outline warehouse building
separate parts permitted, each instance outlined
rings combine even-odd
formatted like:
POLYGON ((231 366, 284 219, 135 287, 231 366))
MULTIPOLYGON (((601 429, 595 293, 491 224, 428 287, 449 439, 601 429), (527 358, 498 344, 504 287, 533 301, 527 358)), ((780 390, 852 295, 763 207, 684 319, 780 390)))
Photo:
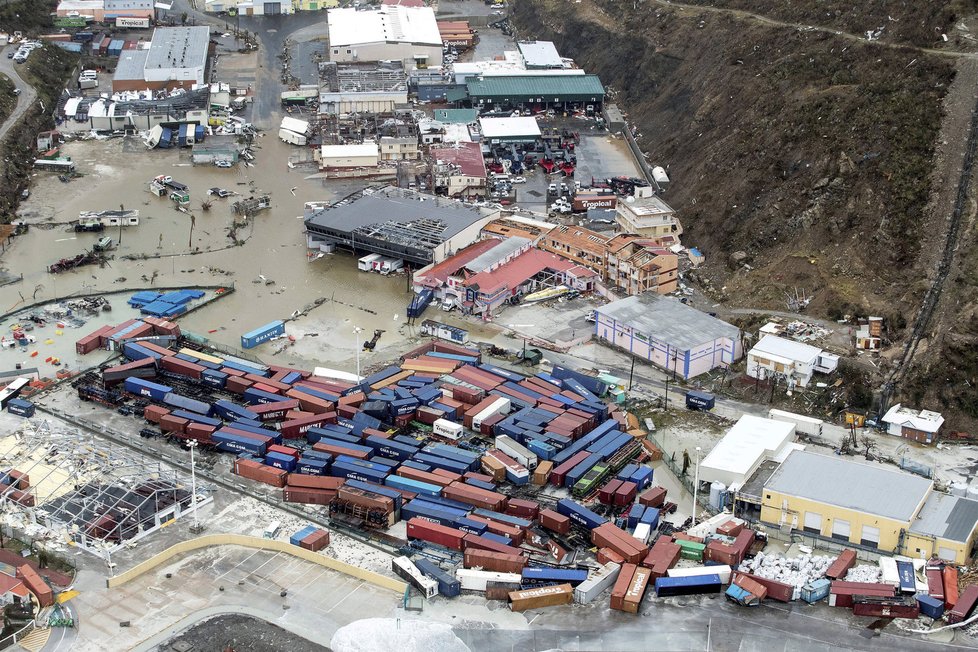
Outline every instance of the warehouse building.
POLYGON ((743 415, 714 447, 701 462, 699 472, 700 481, 709 483, 720 482, 730 491, 735 491, 747 481, 757 470, 762 463, 768 460, 783 462, 789 453, 804 446, 795 444, 795 424, 748 415, 743 415))
POLYGON ((740 329, 686 305, 676 299, 649 292, 644 294, 625 298, 596 309, 595 333, 598 338, 685 379, 689 379, 717 368, 724 368, 743 357, 740 329))
POLYGON ((322 145, 320 151, 320 170, 344 170, 377 168, 379 164, 379 149, 377 143, 373 141, 363 143, 338 145, 322 145))
POLYGON ((606 93, 597 75, 579 75, 530 75, 470 78, 467 82, 467 95, 471 106, 486 109, 522 109, 586 110, 599 113, 606 93))
MULTIPOLYGON (((277 15, 294 13, 293 0, 205 0, 203 11, 211 13, 225 13, 229 15, 250 16, 277 15)), ((304 0, 303 9, 310 8, 314 5, 318 9, 324 9, 339 4, 334 0, 323 0, 317 3, 304 0)))
POLYGON ((978 501, 937 492, 931 480, 890 468, 857 462, 842 457, 794 450, 764 484, 759 520, 781 532, 872 552, 899 554, 926 559, 934 556, 958 564, 967 564, 974 554, 976 535, 978 531, 978 501))
POLYGON ((482 227, 498 216, 498 212, 395 187, 385 187, 379 190, 369 189, 355 193, 333 204, 310 202, 305 205, 304 220, 310 248, 339 247, 363 253, 375 253, 403 260, 416 267, 439 262, 479 239, 482 227))
POLYGON ((407 66, 423 68, 442 65, 443 45, 433 9, 428 7, 385 6, 373 10, 361 11, 354 8, 338 8, 328 10, 328 38, 330 47, 329 54, 331 60, 340 62, 359 61, 402 61, 407 66))
POLYGON ((517 46, 526 69, 559 69, 565 67, 564 62, 560 56, 553 42, 547 41, 518 42, 517 46))
POLYGON ((113 92, 125 91, 190 89, 204 84, 208 59, 210 31, 207 26, 155 28, 150 46, 147 50, 126 50, 121 57, 113 78, 113 92))
POLYGON ((491 145, 508 144, 522 144, 533 143, 540 139, 541 131, 535 117, 484 117, 479 119, 479 125, 483 141, 491 145))
POLYGON ((396 107, 408 105, 408 79, 403 64, 398 61, 336 63, 332 61, 321 65, 322 84, 319 98, 320 104, 320 113, 334 114, 355 113, 388 113, 394 111, 396 107))

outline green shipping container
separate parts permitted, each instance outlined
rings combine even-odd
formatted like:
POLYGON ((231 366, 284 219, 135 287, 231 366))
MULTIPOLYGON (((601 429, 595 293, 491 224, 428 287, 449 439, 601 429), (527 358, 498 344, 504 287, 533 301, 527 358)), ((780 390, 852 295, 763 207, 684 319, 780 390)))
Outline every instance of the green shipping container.
POLYGON ((683 559, 701 561, 706 547, 704 544, 679 539, 674 542, 681 547, 680 556, 683 559))

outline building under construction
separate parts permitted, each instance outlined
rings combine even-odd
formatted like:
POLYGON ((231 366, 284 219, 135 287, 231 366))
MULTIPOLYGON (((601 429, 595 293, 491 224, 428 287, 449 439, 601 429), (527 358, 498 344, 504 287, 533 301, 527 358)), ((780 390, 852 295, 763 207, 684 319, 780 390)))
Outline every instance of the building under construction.
POLYGON ((408 190, 388 186, 378 189, 368 189, 354 193, 333 204, 310 202, 305 205, 304 220, 309 248, 339 247, 362 253, 375 253, 400 259, 418 267, 439 262, 479 239, 481 228, 498 216, 498 211, 489 210, 408 190))
MULTIPOLYGON (((40 423, 25 421, 20 429, 0 440, 0 456, 6 461, 0 480, 0 496, 5 504, 22 512, 26 521, 49 529, 46 538, 51 541, 72 542, 84 550, 98 554, 109 554, 119 546, 133 543, 149 535, 170 521, 192 512, 191 479, 160 462, 65 426, 45 421, 40 423)), ((212 500, 198 498, 198 507, 212 500)))
POLYGON ((407 105, 408 79, 401 62, 395 61, 340 63, 330 61, 320 64, 320 75, 322 79, 322 89, 320 93, 320 112, 333 114, 350 113, 379 113, 392 111, 399 105, 407 105))

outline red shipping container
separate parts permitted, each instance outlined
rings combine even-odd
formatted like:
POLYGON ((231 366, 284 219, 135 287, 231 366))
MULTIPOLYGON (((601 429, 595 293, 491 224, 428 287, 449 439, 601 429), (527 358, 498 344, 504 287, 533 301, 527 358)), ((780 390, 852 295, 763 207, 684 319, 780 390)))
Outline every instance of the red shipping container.
POLYGON ((272 485, 278 487, 284 487, 286 479, 288 474, 283 470, 268 466, 252 460, 237 458, 234 462, 234 473, 242 477, 272 485))
POLYGON ((515 526, 483 517, 471 513, 467 518, 477 522, 486 524, 488 532, 509 538, 514 546, 518 546, 522 544, 525 536, 525 531, 515 526))
POLYGON ((312 445, 313 450, 329 453, 335 456, 344 455, 364 460, 369 458, 370 454, 366 451, 352 450, 341 446, 319 441, 312 445))
POLYGON ((433 468, 431 472, 432 474, 440 476, 452 482, 459 482, 462 480, 463 476, 457 473, 452 472, 445 469, 437 468, 433 468))
POLYGON ((660 536, 652 547, 650 551, 643 561, 642 565, 652 568, 659 577, 664 576, 667 570, 675 566, 681 555, 681 547, 673 542, 671 538, 666 536, 660 536))
POLYGON ((246 406, 246 409, 254 413, 259 421, 271 421, 282 420, 287 412, 299 407, 299 402, 293 398, 285 400, 268 403, 246 406))
POLYGON ((635 482, 625 481, 618 488, 614 494, 613 502, 615 506, 625 506, 634 502, 637 492, 637 486, 635 482))
POLYGON ((7 498, 21 505, 31 507, 35 507, 35 498, 34 494, 25 491, 13 489, 9 489, 5 494, 7 498))
POLYGON ((637 564, 643 560, 648 552, 648 547, 644 546, 636 539, 610 523, 606 523, 591 531, 591 540, 596 546, 610 548, 623 557, 628 563, 637 564))
POLYGON ((226 382, 225 388, 230 392, 237 394, 243 394, 245 390, 252 386, 252 382, 243 378, 233 377, 229 377, 226 382))
POLYGON ((330 490, 286 486, 283 490, 283 498, 284 502, 320 505, 330 505, 337 499, 337 492, 330 490))
POLYGON ((505 419, 506 415, 499 413, 497 413, 483 420, 480 425, 480 434, 487 436, 491 436, 493 433, 493 427, 497 424, 505 419))
POLYGON ((206 367, 174 357, 164 357, 160 362, 161 367, 165 370, 175 374, 181 375, 195 379, 200 379, 202 372, 206 367))
POLYGON ((366 394, 361 391, 357 391, 341 396, 339 400, 339 404, 350 405, 358 407, 366 400, 366 394))
POLYGON ((291 389, 285 392, 285 396, 297 400, 302 410, 317 414, 329 412, 334 410, 334 404, 324 399, 304 393, 296 389, 291 389))
POLYGON ((452 549, 461 551, 463 547, 463 541, 465 537, 465 533, 459 530, 447 527, 415 517, 410 519, 407 523, 407 538, 412 539, 419 539, 440 545, 452 549))
POLYGON ((791 585, 745 573, 735 572, 734 577, 735 584, 738 577, 743 576, 765 587, 769 598, 783 602, 790 602, 793 597, 794 589, 791 585))
POLYGON ((466 472, 463 476, 463 478, 468 479, 473 479, 489 483, 494 483, 495 481, 494 477, 489 475, 484 474, 470 471, 471 472, 466 472))
POLYGON ((622 485, 623 481, 618 479, 612 479, 599 489, 598 498, 602 504, 609 505, 613 502, 615 493, 622 485))
POLYGON ((443 418, 447 415, 444 411, 436 408, 425 406, 420 406, 416 412, 417 421, 427 425, 433 425, 436 420, 443 418))
POLYGON ((561 534, 566 534, 570 532, 571 524, 569 517, 560 514, 554 510, 544 509, 539 514, 539 521, 541 526, 551 531, 561 534))
POLYGON ((191 422, 187 424, 185 432, 187 439, 196 439, 199 443, 208 444, 213 443, 212 436, 217 428, 212 425, 191 422))
POLYGON ((29 476, 15 469, 12 469, 7 473, 11 481, 9 485, 17 489, 26 490, 31 486, 30 483, 29 476))
POLYGON ((162 431, 172 433, 184 433, 189 422, 189 420, 181 417, 176 417, 170 414, 167 414, 161 418, 159 424, 162 431))
POLYGON ((901 618, 914 619, 919 616, 919 604, 913 597, 907 596, 892 597, 858 596, 854 598, 853 613, 857 616, 881 618, 901 618))
POLYGON ((250 379, 246 376, 243 380, 253 383, 251 385, 254 389, 273 394, 282 394, 282 390, 265 383, 259 382, 255 382, 250 379))
POLYGON ((325 424, 337 422, 337 414, 334 412, 326 412, 328 413, 317 414, 284 422, 279 425, 279 431, 285 439, 299 439, 304 438, 306 432, 312 427, 317 427, 325 424))
POLYGON ((153 335, 153 326, 143 323, 134 328, 134 329, 125 334, 123 340, 131 340, 139 338, 148 337, 153 335))
POLYGON ((642 506, 659 508, 664 504, 667 493, 666 489, 662 487, 653 487, 643 492, 639 497, 639 502, 642 506))
POLYGON ((767 596, 767 588, 763 585, 755 581, 749 577, 743 574, 737 574, 737 575, 732 583, 744 589, 754 596, 760 601, 763 601, 767 596))
POLYGON ((452 483, 452 481, 442 476, 412 468, 413 467, 400 466, 395 470, 396 475, 415 480, 443 487, 446 487, 452 483))
POLYGON ((162 417, 168 415, 170 411, 166 408, 155 405, 147 405, 144 410, 144 418, 151 423, 159 424, 162 417))
POLYGON ((934 567, 927 567, 925 571, 928 587, 928 594, 933 598, 942 602, 945 600, 942 569, 939 565, 934 567))
POLYGON ((243 379, 245 372, 236 369, 225 367, 221 367, 220 371, 232 377, 239 377, 243 379))
POLYGON ((387 432, 371 428, 364 428, 363 430, 362 439, 366 439, 367 437, 374 436, 379 437, 385 439, 390 439, 392 436, 392 434, 387 432))
POLYGON ((244 378, 252 381, 257 384, 261 384, 265 386, 274 388, 275 392, 273 393, 282 393, 291 389, 292 389, 292 386, 287 384, 278 382, 266 377, 255 374, 245 374, 244 378))
POLYGON ((736 537, 742 530, 744 526, 743 522, 738 519, 732 519, 725 522, 718 526, 716 530, 717 534, 725 536, 736 537))
POLYGON ((42 608, 51 607, 54 603, 54 598, 53 591, 50 587, 33 567, 26 564, 17 567, 15 573, 17 578, 21 580, 24 584, 37 598, 39 604, 42 608))
POLYGON ((868 595, 886 597, 895 596, 896 588, 892 585, 880 583, 863 583, 839 581, 832 581, 830 588, 829 601, 829 606, 851 608, 853 604, 853 597, 857 595, 868 595))
POLYGON ((525 556, 483 550, 473 547, 468 547, 464 553, 463 564, 465 568, 480 567, 488 571, 520 574, 525 567, 528 561, 525 556))
POLYGON ((629 563, 625 563, 621 568, 619 575, 612 589, 610 605, 612 609, 619 610, 624 610, 625 606, 624 599, 627 592, 638 567, 637 565, 629 563))
POLYGON ((274 452, 294 457, 298 459, 300 456, 300 451, 296 448, 280 445, 273 444, 267 447, 267 452, 274 452))
POLYGON ((856 563, 856 555, 853 550, 848 549, 843 551, 831 565, 826 572, 826 577, 833 580, 843 580, 847 573, 856 563))
POLYGON ((521 554, 521 550, 516 547, 503 544, 474 534, 466 534, 462 545, 466 549, 473 547, 477 549, 492 551, 509 554, 521 554))
POLYGON ((970 585, 961 592, 953 608, 947 614, 947 619, 948 623, 953 624, 960 623, 969 617, 975 606, 978 601, 978 585, 970 585))
POLYGON ((639 565, 635 570, 622 602, 622 610, 628 613, 638 613, 640 605, 643 599, 651 577, 649 569, 639 565))
POLYGON ((285 414, 285 420, 288 421, 303 418, 314 416, 316 413, 307 411, 299 410, 291 410, 285 414))
POLYGON ((566 476, 572 469, 591 455, 586 451, 580 451, 572 456, 564 462, 554 468, 550 476, 549 480, 551 484, 558 487, 563 486, 566 476))
POLYGON ((290 487, 301 488, 310 488, 337 491, 344 485, 345 479, 331 476, 318 476, 293 473, 287 474, 287 483, 290 487))
POLYGON ((107 334, 114 330, 114 326, 106 325, 79 339, 76 343, 76 351, 78 355, 85 355, 100 348, 104 345, 107 334))
POLYGON ((443 488, 443 497, 493 511, 504 511, 507 503, 507 497, 500 493, 488 491, 469 485, 457 482, 443 488))
POLYGON ((957 568, 952 565, 945 565, 942 573, 943 577, 943 584, 945 596, 944 599, 946 609, 950 609, 954 607, 959 597, 958 586, 958 575, 957 568))
POLYGON ((328 531, 320 529, 318 529, 300 541, 300 546, 304 549, 316 552, 321 550, 328 546, 330 542, 330 536, 328 531))
POLYGON ((609 563, 616 563, 620 565, 624 563, 624 558, 612 549, 608 548, 599 548, 596 555, 597 562, 603 565, 609 563))
POLYGON ((540 512, 540 507, 538 503, 532 501, 520 499, 510 498, 505 512, 510 515, 529 520, 535 520, 540 512))

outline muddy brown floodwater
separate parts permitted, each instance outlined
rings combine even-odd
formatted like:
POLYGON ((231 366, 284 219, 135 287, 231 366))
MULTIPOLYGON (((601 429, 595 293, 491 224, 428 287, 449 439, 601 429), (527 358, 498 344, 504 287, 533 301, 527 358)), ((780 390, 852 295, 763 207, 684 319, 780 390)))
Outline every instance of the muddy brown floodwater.
MULTIPOLYGON (((410 295, 405 275, 389 277, 357 272, 355 257, 343 252, 313 260, 308 257, 301 217, 304 201, 335 199, 355 190, 359 185, 322 180, 311 167, 290 169, 286 163, 299 152, 268 132, 258 140, 256 166, 227 169, 190 165, 189 149, 147 150, 137 138, 69 142, 63 152, 72 157, 83 177, 64 184, 48 172, 35 175, 31 197, 23 204, 19 217, 32 225, 28 235, 16 238, 0 259, 3 269, 24 276, 24 281, 0 288, 0 305, 5 313, 36 295, 36 300, 113 290, 171 286, 234 284, 237 292, 181 320, 183 327, 226 345, 239 347, 241 334, 275 319, 284 319, 319 298, 327 299, 307 316, 289 325, 288 333, 297 337, 295 346, 275 356, 280 362, 319 361, 351 369, 355 354, 354 327, 360 326, 368 338, 374 329, 385 329, 376 352, 362 357, 363 365, 388 357, 393 346, 401 348, 414 331, 405 325, 405 310, 410 295), (47 273, 47 264, 87 250, 103 234, 119 239, 119 229, 110 229, 102 234, 72 232, 67 225, 80 211, 118 209, 120 205, 140 211, 140 226, 123 228, 121 242, 106 268, 92 266, 57 275, 47 273), (234 248, 226 233, 232 222, 231 205, 235 198, 213 199, 213 207, 205 213, 200 205, 210 187, 220 187, 246 195, 269 192, 273 207, 261 213, 237 234, 247 242, 234 248), (172 201, 149 194, 146 182, 163 173, 190 186, 190 208, 196 217, 191 240, 190 216, 176 211, 172 201), (255 282, 261 276, 275 283, 255 282), (125 259, 146 254, 147 259, 125 259)), ((266 360, 282 347, 282 341, 267 343, 252 351, 266 360)))

